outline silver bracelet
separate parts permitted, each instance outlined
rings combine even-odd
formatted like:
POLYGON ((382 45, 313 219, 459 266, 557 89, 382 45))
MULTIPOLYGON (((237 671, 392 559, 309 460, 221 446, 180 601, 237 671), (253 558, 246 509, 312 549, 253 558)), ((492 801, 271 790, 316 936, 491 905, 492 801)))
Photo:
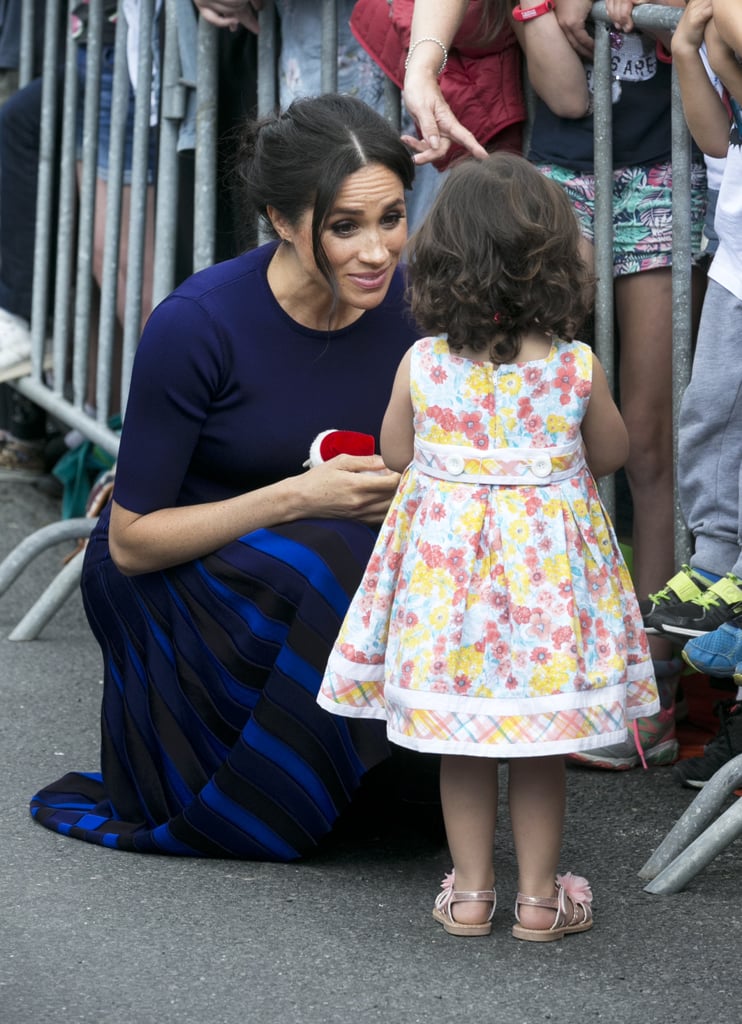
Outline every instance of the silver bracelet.
POLYGON ((408 68, 410 60, 417 46, 425 42, 432 42, 439 46, 443 53, 443 59, 437 72, 435 77, 439 77, 446 67, 448 59, 448 50, 442 41, 435 37, 423 37, 415 41, 409 48, 404 67, 406 72, 408 68))

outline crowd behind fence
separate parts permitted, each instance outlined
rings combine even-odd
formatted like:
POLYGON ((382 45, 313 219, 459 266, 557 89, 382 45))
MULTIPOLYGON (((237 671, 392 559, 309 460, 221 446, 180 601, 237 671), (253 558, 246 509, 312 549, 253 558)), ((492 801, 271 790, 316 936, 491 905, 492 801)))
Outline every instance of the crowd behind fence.
MULTIPOLYGON (((90 403, 91 297, 98 112, 103 23, 103 0, 90 0, 87 33, 87 73, 83 112, 82 173, 76 178, 77 42, 69 32, 61 63, 58 50, 59 20, 68 16, 66 5, 46 4, 40 156, 31 328, 32 372, 12 383, 21 393, 115 458, 119 432, 110 425, 112 376, 116 373, 123 411, 140 328, 152 60, 151 40, 157 0, 141 0, 136 94, 126 292, 121 355, 115 356, 116 313, 121 219, 118 199, 123 178, 124 128, 128 98, 127 25, 121 2, 116 30, 107 208, 97 345, 94 400, 90 403)), ((178 226, 178 137, 190 102, 195 104, 195 140, 192 267, 195 271, 215 261, 217 185, 217 37, 220 30, 195 16, 192 0, 163 0, 158 36, 161 58, 157 151, 153 302, 161 300, 176 283, 175 239, 178 226), (189 16, 195 32, 195 81, 190 81, 182 32, 189 16)), ((595 74, 596 270, 595 343, 598 356, 610 374, 613 363, 614 329, 611 234, 611 82, 609 24, 604 3, 595 3, 591 14, 595 23, 595 74)), ((684 119, 677 78, 673 74, 673 386, 675 418, 691 372, 690 139, 684 119)), ((276 107, 279 34, 273 0, 266 0, 260 13, 261 30, 257 42, 257 112, 263 113, 276 107)), ((337 9, 335 0, 323 0, 317 5, 323 56, 322 90, 333 91, 337 82, 337 9)), ((674 28, 681 10, 645 4, 632 12, 637 27, 674 28)), ((20 80, 22 86, 32 75, 33 3, 24 4, 20 80)), ((680 562, 687 559, 688 535, 676 502, 676 556, 680 562)), ((386 93, 386 116, 399 124, 400 94, 390 81, 386 93)), ((603 497, 612 511, 614 499, 611 481, 603 483, 603 497)))

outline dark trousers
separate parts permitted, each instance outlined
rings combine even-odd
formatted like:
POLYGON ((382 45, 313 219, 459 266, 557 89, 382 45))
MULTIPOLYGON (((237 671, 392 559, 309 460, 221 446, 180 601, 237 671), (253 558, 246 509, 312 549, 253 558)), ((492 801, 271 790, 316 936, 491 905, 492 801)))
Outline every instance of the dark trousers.
POLYGON ((0 307, 29 320, 31 314, 40 129, 42 79, 34 80, 7 100, 0 108, 0 307))
MULTIPOLYGON (((8 98, 0 108, 0 307, 29 321, 31 315, 41 111, 42 79, 37 78, 8 98)), ((46 417, 44 411, 6 385, 0 387, 0 425, 20 440, 34 440, 44 438, 46 430, 46 417)))

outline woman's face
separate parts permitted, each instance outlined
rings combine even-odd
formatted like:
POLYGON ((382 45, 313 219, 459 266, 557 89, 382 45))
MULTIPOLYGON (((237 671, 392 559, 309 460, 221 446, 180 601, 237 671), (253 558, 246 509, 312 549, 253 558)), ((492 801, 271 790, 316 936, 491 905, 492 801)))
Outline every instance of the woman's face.
MULTIPOLYGON (((370 164, 345 178, 327 217, 321 236, 321 243, 337 286, 338 298, 336 317, 341 320, 348 308, 364 310, 374 308, 384 299, 407 238, 407 229, 403 185, 398 176, 381 164, 370 164)), ((321 294, 329 298, 329 285, 318 268, 313 254, 311 231, 313 210, 309 209, 294 226, 282 232, 291 243, 305 280, 321 290, 321 294)))

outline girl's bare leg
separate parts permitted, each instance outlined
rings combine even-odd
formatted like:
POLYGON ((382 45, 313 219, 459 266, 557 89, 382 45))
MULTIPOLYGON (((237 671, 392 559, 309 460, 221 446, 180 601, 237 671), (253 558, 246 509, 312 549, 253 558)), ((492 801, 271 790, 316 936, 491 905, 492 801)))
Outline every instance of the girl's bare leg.
MULTIPOLYGON (((661 268, 617 278, 615 284, 616 307, 620 338, 620 406, 630 437, 630 454, 625 468, 631 492, 633 509, 633 580, 638 596, 644 598, 662 588, 675 572, 674 537, 674 482, 672 392, 672 281, 670 268, 661 268)), ((664 659, 672 657, 671 645, 666 640, 652 638, 653 657, 664 659)))
MULTIPOLYGON (((560 857, 566 800, 565 763, 563 756, 550 757, 512 758, 509 765, 509 807, 518 868, 518 890, 525 895, 537 897, 553 897, 555 893, 555 878, 560 857)), ((526 928, 547 929, 555 922, 555 910, 524 905, 519 908, 520 920, 526 928)))
MULTIPOLYGON (((442 808, 448 842, 455 871, 455 890, 488 890, 494 887, 493 851, 498 799, 498 761, 493 758, 445 755, 441 759, 440 787, 442 808)), ((492 908, 491 903, 479 902, 455 903, 452 913, 455 920, 468 924, 485 922, 492 908)))

